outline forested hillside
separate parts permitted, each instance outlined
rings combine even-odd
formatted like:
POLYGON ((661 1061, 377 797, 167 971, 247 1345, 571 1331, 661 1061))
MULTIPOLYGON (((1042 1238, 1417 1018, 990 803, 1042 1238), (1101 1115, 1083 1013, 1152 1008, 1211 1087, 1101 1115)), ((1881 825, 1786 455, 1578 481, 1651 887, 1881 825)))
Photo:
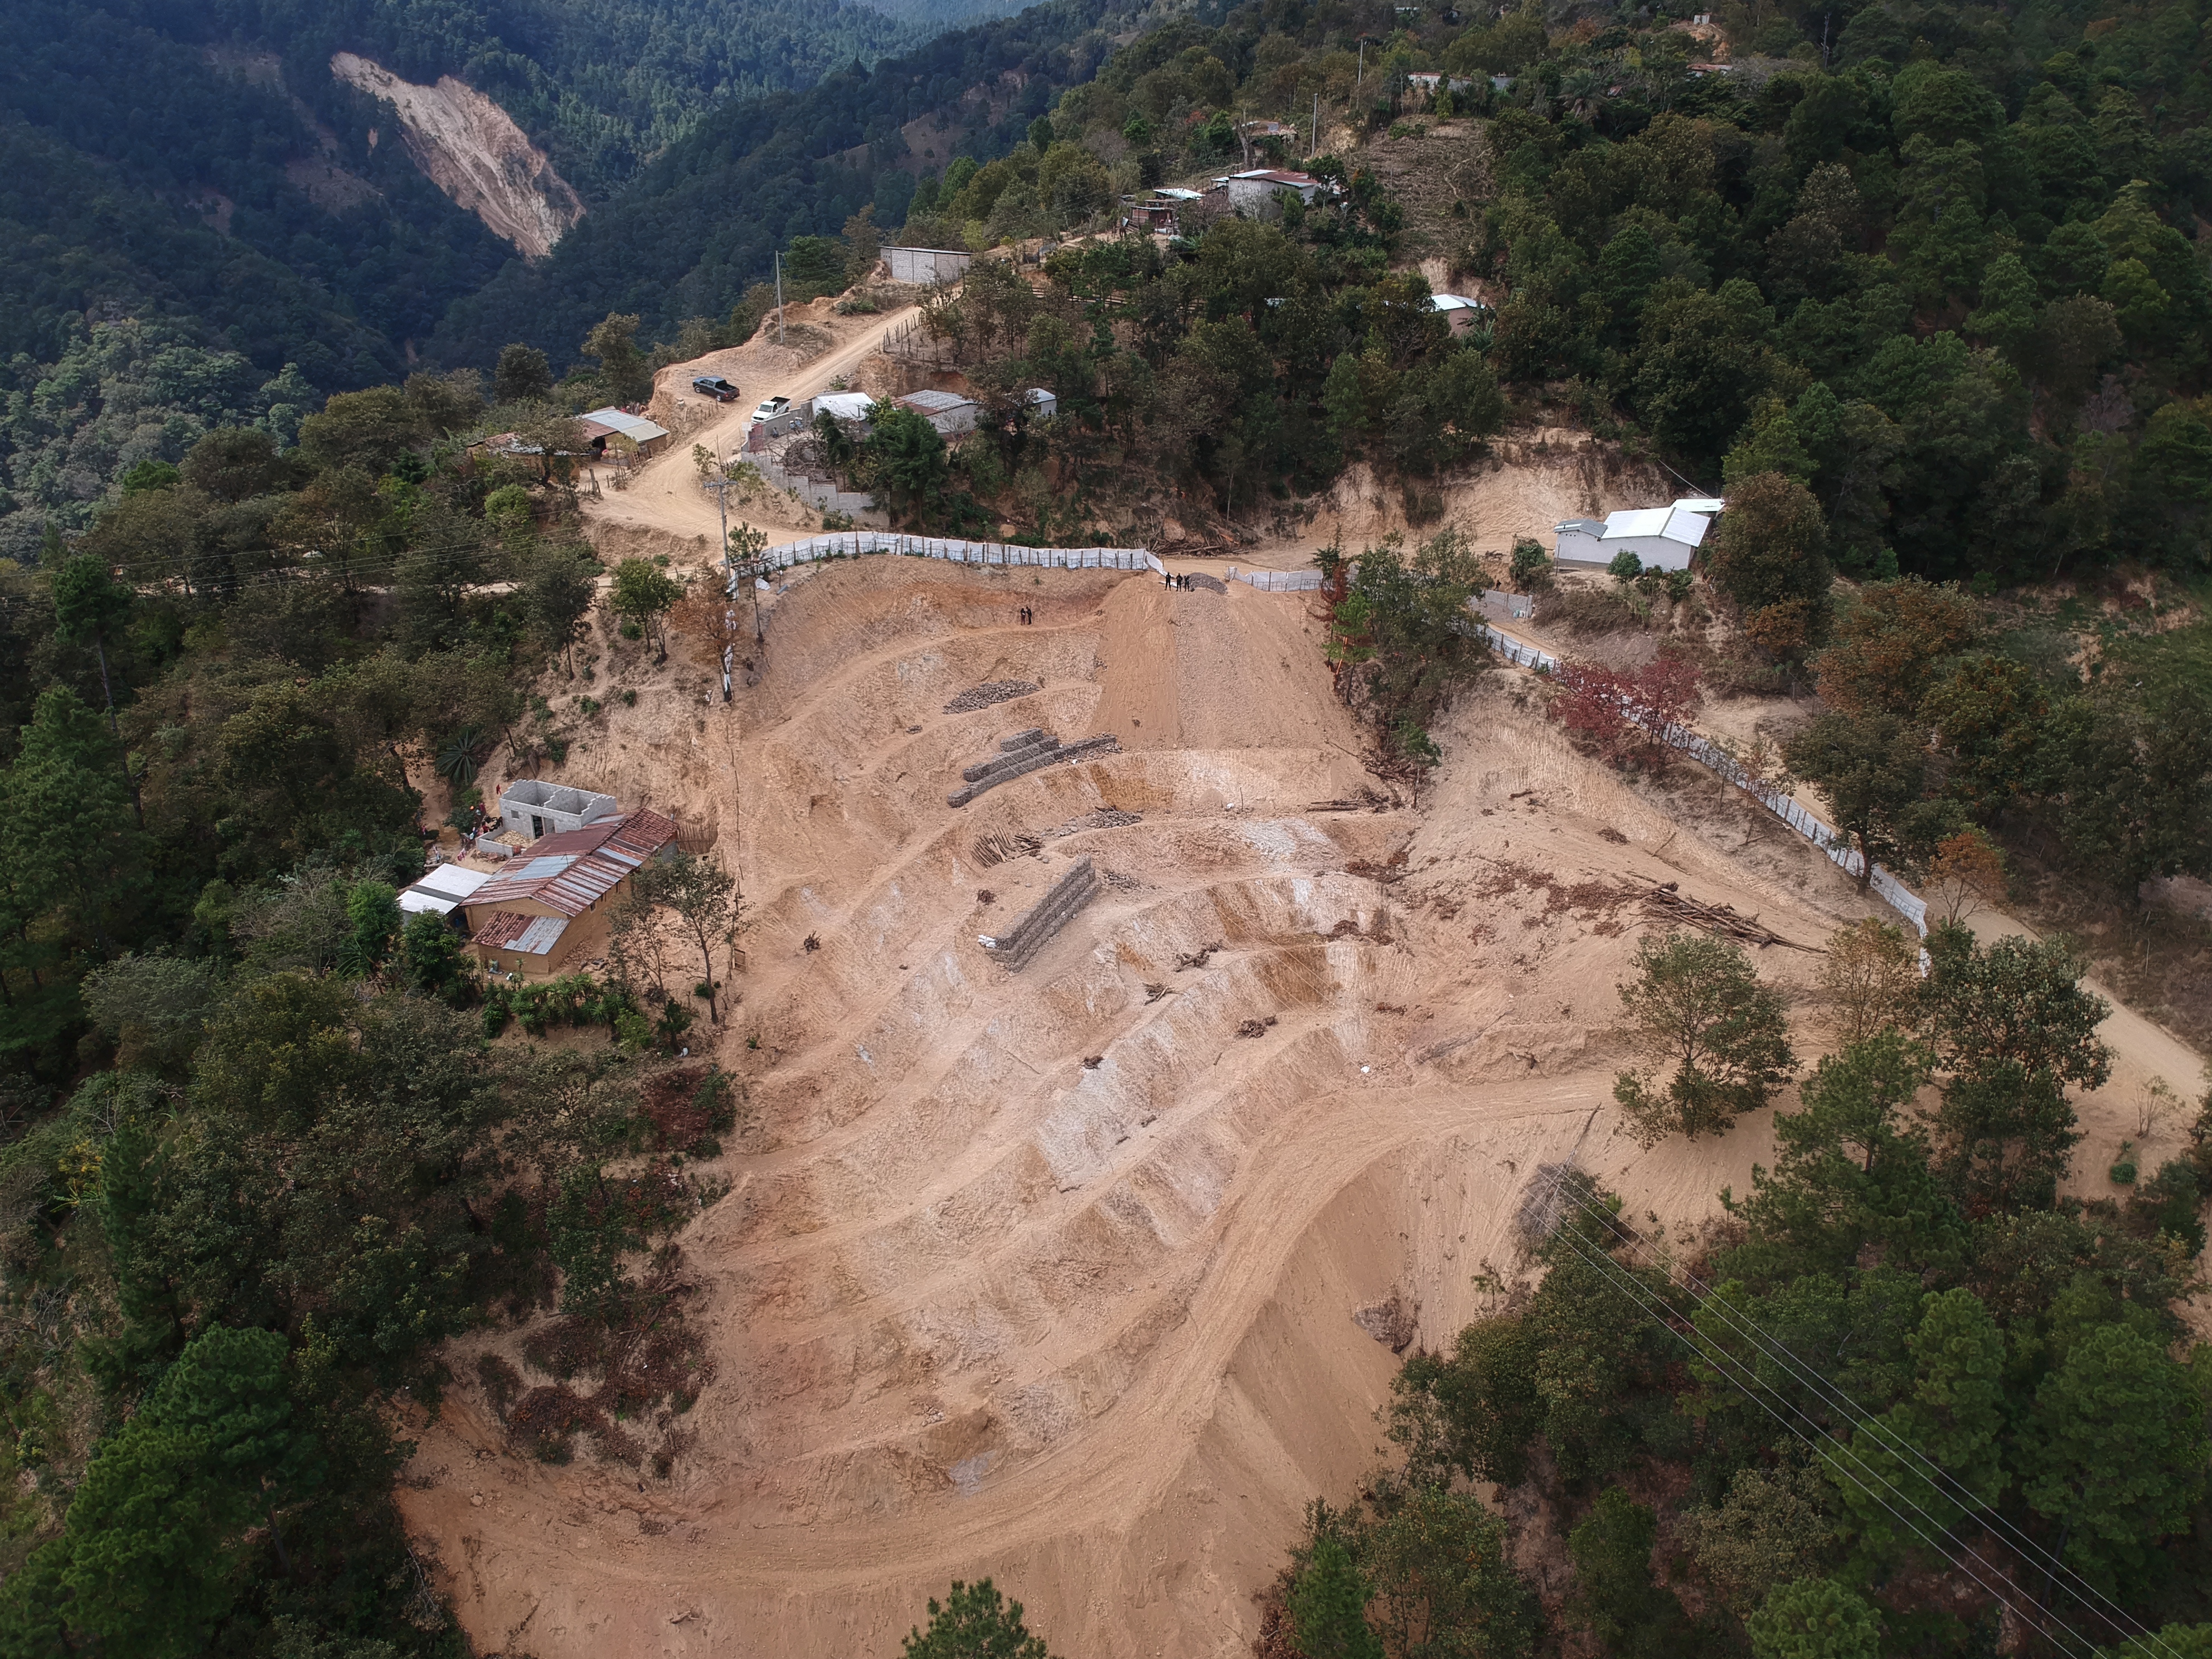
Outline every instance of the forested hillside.
POLYGON ((957 153, 988 160, 1010 149, 1061 89, 1087 79, 1106 57, 1112 28, 1130 26, 1137 9, 1103 8, 1093 0, 1053 0, 1011 19, 944 37, 898 59, 830 75, 812 93, 723 107, 645 170, 623 198, 586 219, 542 263, 509 267, 482 293, 453 306, 434 345, 447 361, 486 364, 505 343, 520 339, 569 362, 582 335, 607 311, 639 315, 649 333, 666 337, 688 317, 721 318, 770 270, 772 254, 800 236, 835 234, 854 212, 871 206, 879 224, 897 224, 931 151, 948 162, 957 153), (920 155, 900 129, 915 121, 926 125, 920 155))
POLYGON ((29 558, 47 526, 79 530, 113 472, 149 458, 173 463, 210 424, 264 418, 272 400, 257 390, 290 366, 315 398, 398 378, 410 348, 425 345, 449 305, 492 280, 514 251, 424 177, 398 138, 390 108, 333 77, 331 53, 351 50, 418 82, 453 74, 496 100, 594 209, 623 190, 641 166, 718 106, 799 88, 999 6, 916 8, 902 18, 831 0, 772 6, 741 0, 562 9, 547 6, 63 4, 40 0, 17 15, 0 88, 0 270, 12 301, 0 325, 10 404, 1 439, 0 553, 29 558), (129 324, 131 343, 94 339, 103 326, 129 324), (164 369, 141 374, 136 359, 166 352, 164 369))
MULTIPOLYGON (((1421 242, 1496 307, 1488 360, 1525 408, 1544 403, 1661 456, 1705 490, 1778 473, 1776 532, 1816 522, 1812 562, 1778 561, 1759 601, 1774 644, 1801 648, 1820 638, 1827 571, 2028 580, 2123 556, 2189 571, 2212 553, 2212 433, 2203 408, 2212 313, 2199 215, 2212 210, 2205 32, 2192 7, 1888 5, 1841 18, 1818 9, 1741 25, 1729 70, 1691 72, 1710 47, 1661 17, 1547 19, 1528 9, 1459 27, 1433 9, 1395 29, 1384 14, 1281 4, 1244 8, 1217 30, 1184 23, 1147 35, 1055 106, 1044 143, 921 191, 913 236, 988 240, 1103 222, 1115 194, 1242 164, 1231 118, 1304 118, 1318 97, 1330 146, 1352 145, 1324 167, 1363 204, 1389 194, 1382 168, 1436 204, 1421 242), (1404 77, 1425 68, 1463 78, 1432 106, 1404 77), (1474 131, 1487 148, 1485 166, 1462 169, 1449 136, 1474 131), (1362 25, 1387 37, 1359 68, 1352 39, 1362 25)), ((1274 380, 1293 407, 1320 415, 1328 377, 1376 337, 1346 312, 1328 343, 1274 358, 1274 380)), ((1389 398, 1329 406, 1339 438, 1379 431, 1389 398)), ((1390 258, 1404 257, 1410 198, 1371 215, 1390 258)), ((1069 359, 1054 389, 1079 404, 1105 384, 1069 359)), ((1224 489, 1212 451, 1200 447, 1185 465, 1224 489)), ((1327 216, 1292 239, 1316 244, 1335 234, 1327 216)))

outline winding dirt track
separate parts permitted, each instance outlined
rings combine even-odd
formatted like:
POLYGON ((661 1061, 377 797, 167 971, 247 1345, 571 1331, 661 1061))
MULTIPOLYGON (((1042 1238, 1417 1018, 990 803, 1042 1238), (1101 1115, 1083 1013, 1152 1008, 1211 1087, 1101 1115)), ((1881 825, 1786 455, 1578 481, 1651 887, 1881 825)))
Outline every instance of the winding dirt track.
MULTIPOLYGON (((725 1171, 735 1185, 684 1240, 717 1377, 690 1418, 696 1441, 666 1481, 586 1458, 558 1470, 512 1457, 473 1382, 455 1386, 400 1495, 482 1648, 538 1655, 888 1656, 951 1578, 993 1575, 1069 1656, 1238 1653, 1307 1499, 1346 1495, 1382 1439, 1374 1417, 1397 1360, 1352 1316, 1395 1294, 1433 1346, 1486 1305, 1478 1274, 1517 1270, 1514 1213, 1539 1164, 1573 1156, 1672 1231, 1697 1228, 1771 1151, 1766 1114, 1714 1140, 1643 1151, 1618 1133, 1610 1101, 1617 997, 1637 919, 1604 897, 1613 874, 1656 874, 1815 940, 1861 906, 1849 878, 1725 800, 1694 830, 1664 818, 1513 702, 1509 679, 1472 698, 1442 735, 1449 760, 1421 810, 1316 811, 1370 785, 1297 596, 1166 592, 1147 578, 978 572, 881 558, 803 573, 774 605, 764 678, 742 697, 716 746, 720 815, 757 905, 744 1003, 723 1040, 723 1062, 746 1075, 756 1121, 725 1171), (1077 854, 1109 874, 1105 891, 1018 976, 1008 976, 975 942, 1027 908, 1077 854), (943 794, 1005 732, 1116 733, 1124 754, 1030 775, 954 811, 943 794), (980 713, 941 713, 966 688, 1018 678, 1041 689, 980 713), (975 845, 982 833, 1042 837, 1040 855, 987 864, 975 845), (1143 820, 1101 830, 1076 822, 1108 805, 1143 820)), ((1777 951, 1760 969, 1800 994, 1816 959, 1777 951)))

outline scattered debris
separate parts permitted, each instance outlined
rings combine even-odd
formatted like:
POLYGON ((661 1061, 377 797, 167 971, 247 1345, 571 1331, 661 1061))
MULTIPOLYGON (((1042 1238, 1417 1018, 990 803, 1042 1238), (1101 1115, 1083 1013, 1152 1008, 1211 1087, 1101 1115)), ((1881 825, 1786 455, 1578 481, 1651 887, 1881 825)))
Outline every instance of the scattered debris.
POLYGON ((1136 878, 1117 870, 1107 869, 1100 872, 1102 878, 1108 886, 1117 891, 1132 892, 1141 890, 1145 884, 1136 878))
POLYGON ((1257 1038, 1263 1036, 1270 1022, 1257 1018, 1248 1018, 1239 1024, 1236 1034, 1239 1038, 1257 1038))
POLYGON ((1103 1054, 1085 1057, 1081 1063, 1085 1070, 1097 1070, 1103 1065, 1103 1054))
POLYGON ((1395 794, 1387 794, 1363 785, 1354 796, 1311 802, 1305 810, 1316 812, 1370 811, 1377 813, 1395 809, 1401 804, 1395 794))
MULTIPOLYGON (((1756 915, 1744 916, 1729 906, 1705 903, 1680 892, 1678 883, 1656 884, 1638 896, 1647 914, 1659 919, 1684 925, 1718 936, 1760 946, 1778 945, 1813 954, 1826 954, 1820 947, 1802 945, 1779 935, 1760 923, 1756 915)), ((1634 890, 1622 890, 1625 897, 1634 890)))
POLYGON ((1177 971, 1204 968, 1213 953, 1226 947, 1220 943, 1216 942, 1200 949, 1198 952, 1189 955, 1179 955, 1176 959, 1177 971))
POLYGON ((817 951, 820 947, 819 937, 811 933, 803 941, 803 951, 810 953, 817 951))
POLYGON ((997 896, 992 889, 980 889, 977 893, 977 901, 980 905, 989 905, 995 902, 997 896))
POLYGON ((1007 860, 1022 856, 1035 856, 1041 852, 1043 843, 1041 837, 1026 834, 1005 835, 994 831, 978 836, 972 844, 972 855, 981 867, 990 867, 1007 860))
POLYGON ((1001 680, 984 683, 959 695, 944 707, 944 714, 953 714, 973 712, 1039 691, 1041 688, 1037 684, 1019 680, 1001 680))
POLYGON ((1601 826, 1598 831, 1600 837, 1610 843, 1625 846, 1629 844, 1629 838, 1618 830, 1609 826, 1601 826))
POLYGON ((1045 832, 1047 839, 1058 838, 1089 830, 1127 827, 1143 823, 1142 814, 1124 811, 1109 805, 1067 821, 1045 832))
POLYGON ((1147 994, 1146 1000, 1147 1006, 1157 1002, 1169 994, 1169 988, 1163 984, 1153 982, 1146 982, 1145 988, 1147 994))

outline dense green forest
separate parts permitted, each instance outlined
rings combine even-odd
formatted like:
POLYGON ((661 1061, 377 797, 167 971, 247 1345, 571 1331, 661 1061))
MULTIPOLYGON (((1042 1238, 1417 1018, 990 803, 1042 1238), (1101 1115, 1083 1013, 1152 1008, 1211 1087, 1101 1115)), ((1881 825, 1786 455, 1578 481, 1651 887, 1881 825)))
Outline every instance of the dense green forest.
MULTIPOLYGON (((1553 401, 1602 432, 1660 455, 1705 489, 1778 472, 1818 504, 1820 556, 1840 573, 2030 580, 2119 558, 2189 572, 2212 558, 2212 428, 2204 418, 2212 294, 2197 228, 2212 204, 2211 79, 2197 7, 1889 5, 1769 16, 1730 74, 1687 72, 1698 43, 1647 11, 1551 27, 1533 9, 1458 27, 1433 9, 1398 27, 1384 11, 1281 3, 1243 7, 1216 29, 1181 22, 1147 34, 1060 100, 1039 139, 996 163, 922 180, 911 236, 986 241, 1104 222, 1115 193, 1222 169, 1239 155, 1230 118, 1348 110, 1362 145, 1317 169, 1339 178, 1384 261, 1395 257, 1406 216, 1365 161, 1373 139, 1475 118, 1488 144, 1490 187, 1449 206, 1447 263, 1497 302, 1486 357, 1518 404, 1553 401), (1443 109, 1413 107, 1402 76, 1425 67, 1467 77, 1443 109), (1352 46, 1363 28, 1380 34, 1362 82, 1352 46)), ((1340 310, 1316 353, 1276 352, 1267 371, 1288 427, 1297 417, 1370 447, 1389 396, 1330 397, 1348 345, 1397 352, 1328 276, 1343 214, 1285 227, 1316 252, 1269 295, 1340 310)), ((1791 650, 1819 641, 1824 571, 1769 597, 1768 638, 1791 650)), ((1100 340, 1044 382, 1079 405, 1101 395, 1115 356, 1100 340)), ((1240 487, 1218 447, 1200 446, 1183 465, 1231 507, 1240 487)), ((1090 312, 1123 343, 1147 302, 1118 292, 1090 312)), ((1327 474, 1321 452, 1278 452, 1263 476, 1327 474)), ((1416 477, 1445 456, 1395 457, 1416 477)))
MULTIPOLYGON (((520 428, 556 450, 579 441, 550 404, 487 405, 470 374, 334 396, 278 441, 265 428, 220 427, 191 441, 180 465, 142 463, 92 532, 33 572, 0 566, 9 868, 0 934, 0 1654, 235 1655, 360 1659, 466 1651, 397 1523, 389 1498, 407 1412, 439 1397, 442 1339, 486 1322, 547 1315, 544 1362, 561 1381, 502 1395, 518 1433, 558 1462, 577 1428, 621 1433, 644 1479, 666 1471, 666 1433, 698 1393, 697 1356, 672 1292, 672 1235, 705 1194, 686 1162, 709 1153, 742 1104, 717 1073, 664 1058, 708 1012, 635 966, 618 985, 576 977, 529 989, 483 986, 459 939, 434 916, 404 922, 394 893, 422 871, 428 830, 400 755, 433 755, 468 820, 477 769, 502 747, 515 770, 558 766, 572 734, 602 714, 601 657, 578 647, 602 567, 575 534, 573 498, 558 471, 469 451, 468 436, 520 428), (559 1056, 488 1042, 512 1023, 599 1027, 600 1039, 559 1056), (557 702, 524 690, 556 659, 575 677, 557 702)), ((640 888, 635 912, 727 929, 732 883, 702 861, 678 857, 640 888)), ((646 560, 616 569, 610 599, 639 653, 684 586, 646 560)))
MULTIPOLYGON (((2056 1197, 2080 1137, 2064 1088, 2102 1080, 2112 1059, 2093 1032, 2106 1012, 2063 946, 1937 928, 1924 981, 1897 932, 1865 922, 1832 940, 1825 1013, 1839 1047, 1804 1080, 1801 1108, 1777 1118, 1777 1162, 1728 1204, 1717 1240, 1674 1241, 1569 1166, 1541 1170, 1520 1221, 1534 1282, 1493 1276, 1495 1311, 1401 1370, 1387 1418, 1396 1459, 1342 1509, 1319 1503, 1276 1592, 1261 1655, 1518 1657, 1572 1650, 1641 1659, 1740 1654, 1766 1659, 1996 1654, 2192 1656, 2212 1650, 2207 1349, 2191 1346, 2177 1306, 2194 1285, 2212 1170, 2212 1102, 2192 1129, 2191 1150, 2109 1200, 2056 1197), (1547 1555, 1571 1584, 1549 1618, 1532 1571, 1547 1555), (1539 1516, 1547 1535, 1532 1555, 1519 1532, 1539 1516), (1466 1483, 1494 1482, 1503 1502, 1486 1504, 1466 1483)), ((1647 1142, 1724 1127, 1795 1069, 1780 1000, 1733 944, 1680 934, 1646 942, 1622 1000, 1654 1062, 1618 1090, 1647 1142)))

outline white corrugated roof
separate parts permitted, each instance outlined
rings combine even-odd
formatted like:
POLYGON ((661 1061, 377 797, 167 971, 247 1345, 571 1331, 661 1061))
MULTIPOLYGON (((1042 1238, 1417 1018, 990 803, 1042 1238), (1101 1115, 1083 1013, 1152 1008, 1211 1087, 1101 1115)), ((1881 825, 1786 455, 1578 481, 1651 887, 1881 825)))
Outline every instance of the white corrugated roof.
POLYGON ((1699 546, 1711 526, 1708 518, 1680 507, 1670 507, 1620 510, 1607 515, 1602 539, 1617 540, 1645 537, 1664 538, 1693 548, 1699 546))
POLYGON ((899 404, 919 411, 940 412, 972 405, 972 400, 951 392, 933 389, 925 389, 906 394, 896 399, 899 404))
POLYGON ((1430 309, 1440 313, 1462 309, 1488 310, 1488 307, 1480 301, 1450 294, 1433 294, 1430 299, 1430 309))
POLYGON ((874 407, 875 400, 865 392, 849 392, 817 396, 812 402, 817 415, 826 412, 841 420, 855 421, 866 420, 874 407))
POLYGON ((434 893, 441 896, 465 899, 491 878, 489 872, 471 869, 459 864, 447 863, 433 867, 410 890, 434 893))
POLYGON ((1604 537, 1607 539, 1664 535, 1671 510, 1669 507, 1642 509, 1621 509, 1608 514, 1605 522, 1604 537))
POLYGON ((402 913, 409 915, 428 913, 442 915, 449 915, 459 903, 459 898, 440 896, 415 886, 400 891, 396 901, 402 913))
POLYGON ((1725 508, 1724 498, 1711 497, 1679 498, 1673 505, 1675 509, 1701 514, 1717 514, 1725 508))
POLYGON ((671 435, 667 429, 647 419, 629 414, 616 407, 610 406, 588 412, 580 418, 607 427, 640 443, 671 435))

